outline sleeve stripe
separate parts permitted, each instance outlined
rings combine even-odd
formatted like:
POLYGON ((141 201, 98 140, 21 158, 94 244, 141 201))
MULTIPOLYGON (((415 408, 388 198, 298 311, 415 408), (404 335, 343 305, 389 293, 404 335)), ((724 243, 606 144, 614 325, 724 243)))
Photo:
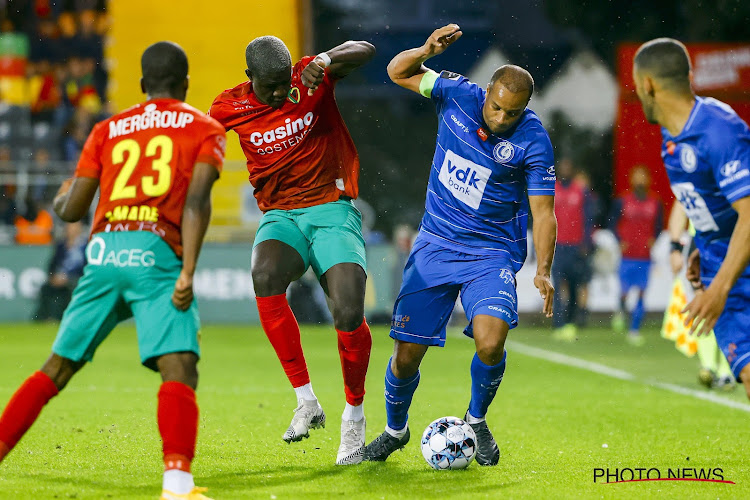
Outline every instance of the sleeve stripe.
POLYGON ((739 194, 747 191, 750 190, 750 185, 746 185, 728 194, 727 197, 732 202, 744 196, 738 196, 739 194))

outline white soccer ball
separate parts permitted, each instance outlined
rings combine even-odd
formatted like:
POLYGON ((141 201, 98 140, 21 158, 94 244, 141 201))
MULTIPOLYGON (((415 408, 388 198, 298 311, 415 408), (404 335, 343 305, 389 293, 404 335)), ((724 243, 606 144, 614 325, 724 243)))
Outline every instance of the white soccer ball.
POLYGON ((437 419, 428 425, 422 436, 421 443, 421 451, 428 464, 437 470, 454 469, 462 469, 467 467, 475 457, 477 448, 475 433, 468 423, 456 417, 448 416, 437 419))

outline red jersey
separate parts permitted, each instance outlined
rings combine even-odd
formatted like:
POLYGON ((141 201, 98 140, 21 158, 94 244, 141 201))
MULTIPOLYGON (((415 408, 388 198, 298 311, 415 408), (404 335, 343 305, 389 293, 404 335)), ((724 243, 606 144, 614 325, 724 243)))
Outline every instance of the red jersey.
POLYGON ((557 181, 555 187, 555 214, 558 222, 557 245, 582 245, 585 241, 586 231, 585 194, 584 190, 578 183, 574 182, 565 183, 557 181))
POLYGON ((249 81, 225 91, 216 98, 208 114, 217 120, 228 130, 235 129, 247 160, 250 181, 255 189, 254 194, 261 210, 303 208, 338 200, 342 194, 356 199, 358 192, 359 161, 356 149, 337 107, 334 95, 335 77, 326 69, 323 81, 311 97, 302 82, 300 74, 313 57, 306 56, 293 66, 290 92, 283 105, 278 110, 260 102, 255 95, 249 81))
POLYGON ((632 193, 627 193, 616 202, 619 213, 616 229, 618 238, 623 244, 622 256, 626 258, 649 260, 651 247, 662 228, 662 213, 661 202, 654 195, 649 195, 642 200, 632 193))
POLYGON ((99 178, 100 198, 95 213, 91 234, 113 231, 151 231, 165 239, 178 256, 182 255, 181 226, 183 207, 195 164, 200 162, 211 164, 221 172, 227 135, 221 125, 198 110, 181 101, 173 99, 154 99, 130 108, 96 125, 87 139, 75 172, 76 177, 99 178))

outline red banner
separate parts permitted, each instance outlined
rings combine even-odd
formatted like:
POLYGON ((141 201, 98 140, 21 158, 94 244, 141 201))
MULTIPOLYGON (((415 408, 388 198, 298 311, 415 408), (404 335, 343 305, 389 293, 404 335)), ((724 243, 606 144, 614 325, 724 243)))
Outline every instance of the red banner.
MULTIPOLYGON (((647 123, 636 94, 632 76, 633 58, 640 44, 626 44, 619 47, 617 68, 620 85, 620 94, 614 141, 614 182, 615 194, 619 194, 628 189, 628 174, 635 165, 645 165, 652 174, 653 189, 660 197, 668 209, 671 205, 673 197, 660 155, 661 135, 659 126, 647 123)), ((697 95, 715 97, 730 105, 746 122, 750 123, 750 43, 736 43, 728 44, 687 44, 693 66, 693 88, 697 95)))

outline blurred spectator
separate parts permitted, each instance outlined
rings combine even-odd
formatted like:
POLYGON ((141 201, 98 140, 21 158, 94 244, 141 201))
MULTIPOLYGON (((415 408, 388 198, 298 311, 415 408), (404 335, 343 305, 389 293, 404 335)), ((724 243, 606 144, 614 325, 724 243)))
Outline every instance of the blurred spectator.
POLYGON ((30 106, 32 121, 38 121, 53 122, 57 110, 62 102, 62 98, 60 89, 53 66, 49 60, 42 60, 42 61, 30 63, 28 68, 29 80, 30 106))
POLYGON ((555 214, 559 221, 556 251, 552 269, 552 276, 555 287, 554 302, 554 337, 559 340, 574 341, 577 335, 576 321, 580 289, 590 278, 589 259, 593 221, 589 199, 589 191, 579 182, 573 182, 576 171, 570 158, 564 158, 559 162, 556 172, 557 180, 555 190, 555 214))
POLYGON ((15 197, 14 194, 15 189, 11 186, 0 186, 0 225, 5 225, 12 226, 14 223, 16 211, 15 197))
POLYGON ((38 202, 30 194, 26 196, 25 203, 25 209, 23 213, 16 216, 14 222, 16 230, 16 243, 24 245, 47 245, 53 242, 53 234, 54 222, 51 214, 39 206, 38 202))
POLYGON ((73 162, 77 161, 87 138, 95 123, 95 118, 84 106, 76 109, 71 119, 66 126, 64 131, 63 146, 63 158, 67 161, 73 162))
POLYGON ((35 200, 52 200, 57 189, 57 185, 51 185, 49 181, 50 175, 54 173, 54 167, 48 150, 44 148, 40 148, 33 152, 32 161, 30 189, 31 194, 35 200))
POLYGON ((623 332, 626 325, 625 316, 627 295, 634 287, 638 294, 637 301, 631 313, 630 330, 626 340, 635 345, 643 345, 643 339, 640 333, 640 326, 645 313, 644 297, 648 282, 651 264, 651 248, 663 227, 663 209, 660 200, 650 192, 651 179, 648 170, 642 166, 636 166, 630 171, 629 179, 631 188, 629 192, 614 201, 610 221, 611 228, 619 240, 622 253, 619 275, 621 287, 619 309, 614 316, 612 326, 615 331, 623 332))
POLYGON ((54 252, 48 266, 48 280, 40 289, 37 308, 32 319, 36 321, 55 320, 61 320, 64 311, 71 299, 73 289, 82 274, 85 263, 85 250, 88 237, 81 222, 64 224, 64 238, 56 244, 54 252))
MULTIPOLYGON (((599 218, 602 210, 599 195, 592 189, 590 176, 586 171, 580 170, 574 176, 573 182, 582 188, 587 195, 586 200, 587 205, 586 212, 591 220, 591 231, 589 231, 587 245, 589 249, 594 249, 593 236, 593 231, 596 226, 596 222, 599 218)), ((583 281, 580 285, 577 300, 577 313, 574 321, 578 327, 585 327, 588 322, 589 313, 588 306, 588 291, 589 285, 593 276, 593 252, 588 252, 586 265, 581 277, 583 281)))

